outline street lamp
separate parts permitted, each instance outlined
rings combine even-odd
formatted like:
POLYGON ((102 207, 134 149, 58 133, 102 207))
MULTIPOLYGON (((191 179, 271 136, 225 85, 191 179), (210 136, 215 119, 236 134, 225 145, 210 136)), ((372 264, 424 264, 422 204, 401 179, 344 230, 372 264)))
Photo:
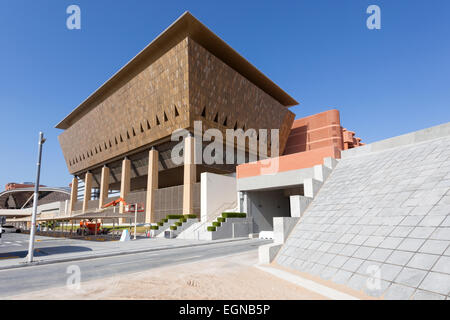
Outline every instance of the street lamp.
POLYGON ((43 131, 39 133, 38 152, 37 173, 34 191, 34 195, 31 226, 29 245, 27 260, 28 264, 29 263, 33 262, 34 248, 34 244, 36 225, 36 219, 38 199, 40 180, 40 172, 42 153, 42 146, 46 140, 43 135, 43 131))

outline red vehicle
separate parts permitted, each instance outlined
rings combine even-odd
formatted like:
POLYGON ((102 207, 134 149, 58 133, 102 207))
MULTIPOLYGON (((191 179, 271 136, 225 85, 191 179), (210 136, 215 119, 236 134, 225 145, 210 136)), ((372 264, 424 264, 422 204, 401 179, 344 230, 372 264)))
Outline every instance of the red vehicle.
POLYGON ((109 229, 101 228, 101 224, 100 222, 96 223, 88 220, 83 220, 81 221, 80 222, 80 228, 77 229, 77 235, 94 235, 107 234, 109 229))

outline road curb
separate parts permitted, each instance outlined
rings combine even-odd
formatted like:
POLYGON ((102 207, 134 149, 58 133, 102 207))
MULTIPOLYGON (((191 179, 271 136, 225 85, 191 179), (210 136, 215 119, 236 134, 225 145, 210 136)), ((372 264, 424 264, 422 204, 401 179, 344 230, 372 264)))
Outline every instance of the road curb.
POLYGON ((237 239, 213 240, 216 242, 210 242, 195 244, 184 245, 168 247, 160 247, 119 252, 111 252, 102 254, 98 254, 90 256, 85 256, 59 259, 46 261, 47 260, 36 261, 30 264, 24 262, 20 262, 20 264, 18 264, 7 266, 0 266, 0 271, 4 270, 22 268, 52 264, 68 262, 75 261, 88 260, 100 258, 141 253, 156 251, 184 248, 201 246, 210 245, 218 243, 224 243, 241 241, 246 240, 252 240, 248 238, 235 238, 237 239))

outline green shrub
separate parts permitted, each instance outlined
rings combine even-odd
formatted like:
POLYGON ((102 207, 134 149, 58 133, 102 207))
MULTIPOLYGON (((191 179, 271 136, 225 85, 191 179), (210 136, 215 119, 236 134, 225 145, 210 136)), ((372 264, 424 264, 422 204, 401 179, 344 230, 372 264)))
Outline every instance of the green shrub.
POLYGON ((152 230, 157 230, 160 228, 158 226, 154 225, 153 225, 149 228, 152 230))
POLYGON ((183 218, 183 215, 167 215, 167 218, 170 219, 178 219, 183 218))
POLYGON ((180 221, 176 222, 175 223, 176 226, 181 226, 182 224, 182 222, 178 222, 180 221))
POLYGON ((234 212, 223 212, 222 215, 223 218, 244 218, 246 217, 246 213, 234 212))
POLYGON ((179 221, 183 223, 188 221, 187 220, 187 219, 183 217, 184 218, 180 218, 179 221))
POLYGON ((158 226, 163 226, 164 222, 158 222, 158 226))
POLYGON ((216 219, 218 220, 216 221, 223 223, 226 221, 226 218, 220 217, 216 219))
POLYGON ((170 230, 177 230, 177 226, 170 226, 170 230))
POLYGON ((212 225, 215 227, 220 227, 221 226, 221 222, 212 222, 212 225))
POLYGON ((207 229, 207 231, 213 232, 216 231, 216 227, 212 226, 208 226, 207 229))
POLYGON ((164 219, 163 220, 164 223, 168 222, 168 219, 166 218, 164 219))
POLYGON ((198 217, 194 214, 187 214, 189 215, 184 215, 185 218, 194 219, 195 219, 198 217))

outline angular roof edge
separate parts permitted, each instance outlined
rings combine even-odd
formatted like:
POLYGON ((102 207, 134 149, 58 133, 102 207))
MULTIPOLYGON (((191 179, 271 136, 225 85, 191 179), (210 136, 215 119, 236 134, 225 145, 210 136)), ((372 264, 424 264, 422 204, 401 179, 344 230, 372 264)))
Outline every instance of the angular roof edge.
POLYGON ((300 104, 238 53, 230 46, 193 16, 190 12, 187 11, 182 15, 125 65, 60 122, 55 127, 61 129, 67 129, 80 118, 91 110, 95 104, 102 101, 102 97, 109 92, 113 92, 118 89, 129 76, 141 71, 140 66, 150 61, 150 63, 154 61, 187 36, 191 38, 268 94, 284 106, 288 107, 300 104))

